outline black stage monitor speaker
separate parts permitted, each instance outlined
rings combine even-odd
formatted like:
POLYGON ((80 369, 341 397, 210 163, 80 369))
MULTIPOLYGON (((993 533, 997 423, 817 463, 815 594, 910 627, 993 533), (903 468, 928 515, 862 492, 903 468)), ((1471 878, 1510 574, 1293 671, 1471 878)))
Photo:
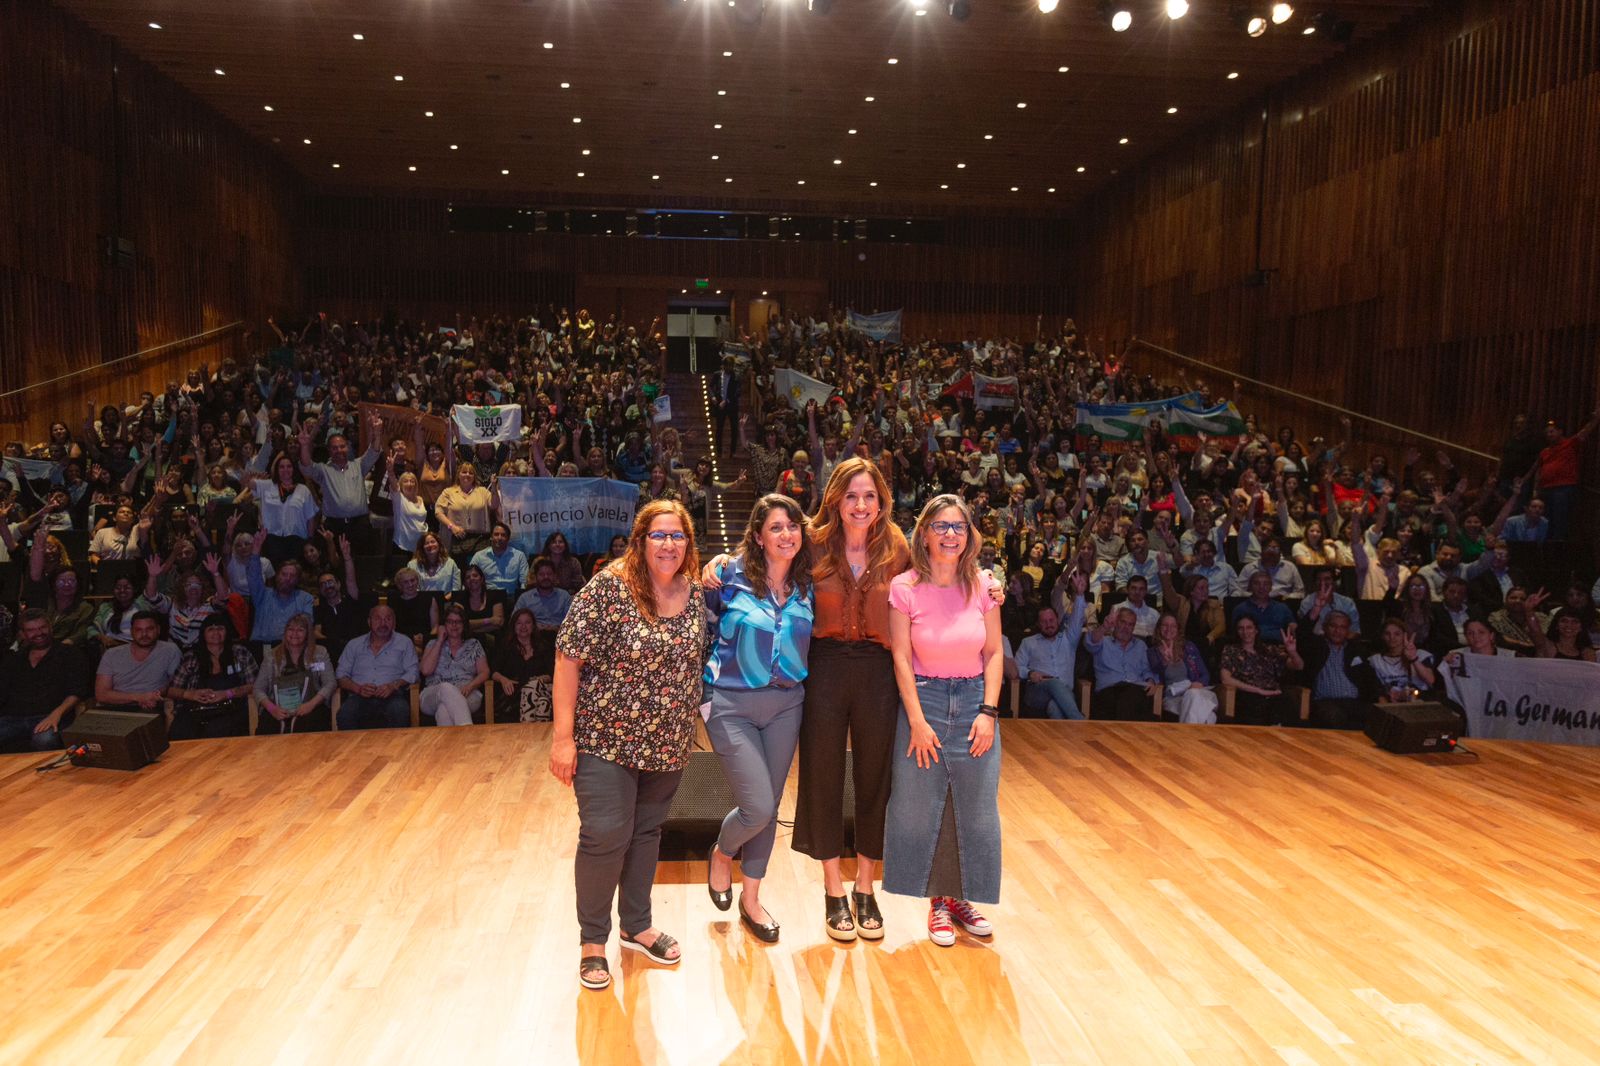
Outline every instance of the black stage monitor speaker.
MULTIPOLYGON (((711 751, 693 751, 682 777, 667 819, 663 824, 662 859, 705 857, 705 852, 716 839, 725 816, 736 804, 727 782, 720 756, 711 751)), ((853 854, 854 804, 851 753, 846 752, 844 762, 843 817, 848 854, 853 854)), ((780 809, 779 818, 792 818, 793 811, 780 809)))
POLYGON ((154 761, 169 747, 165 715, 160 713, 134 713, 95 709, 80 713, 71 727, 63 730, 61 735, 73 765, 128 770, 135 770, 154 761))
POLYGON ((1455 750, 1461 720, 1449 707, 1436 703, 1373 704, 1368 713, 1365 731, 1377 746, 1393 753, 1406 754, 1451 752, 1455 750))

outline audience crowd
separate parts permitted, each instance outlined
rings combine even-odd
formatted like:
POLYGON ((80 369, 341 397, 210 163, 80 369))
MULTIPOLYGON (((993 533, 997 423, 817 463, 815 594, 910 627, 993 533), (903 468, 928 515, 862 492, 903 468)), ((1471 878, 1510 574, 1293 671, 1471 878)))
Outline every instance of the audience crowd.
POLYGON ((1237 439, 1190 438, 1153 423, 1139 446, 1117 452, 1075 431, 1074 404, 1149 401, 1191 392, 1220 403, 1208 382, 1137 375, 1122 359, 1090 353, 1071 322, 1031 338, 883 343, 849 327, 847 317, 774 316, 761 336, 737 337, 708 379, 717 448, 744 472, 718 481, 727 459, 688 454, 679 431, 653 417, 667 379, 666 341, 655 332, 551 308, 537 316, 439 324, 315 318, 247 341, 250 360, 198 367, 160 393, 88 406, 81 424, 54 423, 45 442, 6 444, 0 495, 0 742, 8 750, 54 747, 79 702, 170 709, 174 738, 244 734, 253 694, 261 733, 408 725, 416 712, 443 725, 483 720, 487 693, 500 720, 548 720, 555 639, 574 593, 627 543, 620 535, 602 558, 578 558, 558 531, 529 559, 499 516, 501 476, 610 477, 638 484, 640 501, 680 501, 703 531, 725 491, 784 492, 812 514, 833 466, 852 454, 873 459, 889 481, 896 522, 909 532, 924 501, 946 492, 964 498, 983 538, 982 564, 1002 587, 1008 668, 1030 712, 1080 718, 1079 680, 1091 681, 1094 717, 1247 722, 1301 724, 1291 683, 1308 690, 1311 724, 1359 727, 1366 703, 1443 697, 1443 666, 1462 651, 1593 660, 1600 634, 1591 551, 1542 547, 1572 543, 1583 456, 1600 414, 1573 430, 1513 417, 1499 466, 1466 474, 1447 453, 1362 454, 1351 422, 1269 430, 1247 415, 1237 439), (522 404, 522 441, 469 447, 429 434, 412 412, 449 418, 452 405, 522 404), (961 385, 970 373, 1015 381, 1013 406, 983 409, 961 385), (776 388, 783 368, 814 378, 815 400, 776 388))

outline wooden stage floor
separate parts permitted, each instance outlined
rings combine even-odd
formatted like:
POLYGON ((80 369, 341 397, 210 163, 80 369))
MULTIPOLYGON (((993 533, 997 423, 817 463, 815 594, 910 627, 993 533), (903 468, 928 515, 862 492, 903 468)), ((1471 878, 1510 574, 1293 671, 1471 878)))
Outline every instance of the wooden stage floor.
POLYGON ((576 807, 545 771, 549 727, 500 726, 186 743, 138 774, 73 769, 36 776, 37 757, 0 758, 0 1063, 650 1063, 1395 1063, 1600 1062, 1600 751, 1480 742, 1481 762, 1414 761, 1377 752, 1363 736, 1221 726, 1004 722, 1005 887, 992 943, 929 944, 920 901, 885 896, 887 940, 837 948, 822 934, 820 876, 780 838, 766 894, 784 939, 766 949, 708 902, 701 863, 663 864, 656 923, 682 939, 686 960, 673 972, 611 950, 617 985, 600 995, 578 988, 571 874, 576 807))

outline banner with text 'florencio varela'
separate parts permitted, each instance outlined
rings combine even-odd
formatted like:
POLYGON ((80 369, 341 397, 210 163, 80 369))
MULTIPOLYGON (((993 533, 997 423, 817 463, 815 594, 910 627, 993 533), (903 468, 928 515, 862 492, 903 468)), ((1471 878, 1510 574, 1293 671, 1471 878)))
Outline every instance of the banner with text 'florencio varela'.
POLYGON ((477 407, 464 405, 453 405, 452 412, 459 440, 466 444, 513 442, 520 440, 522 421, 522 409, 519 404, 477 407))
POLYGON ((614 536, 630 534, 639 496, 638 485, 604 478, 500 478, 498 482, 503 519, 510 528, 514 544, 532 558, 542 550, 546 537, 559 530, 567 539, 571 551, 578 554, 605 552, 614 536))
POLYGON ((1475 738, 1521 740, 1580 745, 1600 746, 1600 664, 1577 661, 1463 654, 1460 666, 1446 671, 1446 686, 1459 700, 1468 717, 1470 735, 1475 738))

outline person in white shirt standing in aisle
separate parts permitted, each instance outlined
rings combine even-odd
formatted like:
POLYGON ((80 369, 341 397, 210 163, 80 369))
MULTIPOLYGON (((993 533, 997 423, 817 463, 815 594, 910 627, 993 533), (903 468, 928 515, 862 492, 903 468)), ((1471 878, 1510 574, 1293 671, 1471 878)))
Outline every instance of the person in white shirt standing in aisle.
POLYGON ((328 436, 329 462, 317 463, 312 461, 312 434, 315 422, 302 424, 298 433, 299 469, 302 475, 321 489, 325 526, 338 535, 346 536, 361 549, 369 544, 368 493, 366 479, 381 456, 382 418, 374 414, 369 421, 368 432, 369 446, 357 463, 351 463, 349 439, 340 432, 328 436))

